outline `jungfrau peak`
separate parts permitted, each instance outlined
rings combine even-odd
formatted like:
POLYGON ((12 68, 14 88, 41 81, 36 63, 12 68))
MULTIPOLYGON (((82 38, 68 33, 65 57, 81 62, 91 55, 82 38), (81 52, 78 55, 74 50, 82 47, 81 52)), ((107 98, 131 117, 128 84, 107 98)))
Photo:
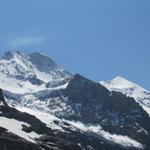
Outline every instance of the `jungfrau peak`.
POLYGON ((25 55, 20 52, 6 52, 5 56, 0 59, 0 74, 1 78, 0 83, 0 87, 6 90, 13 92, 17 92, 16 88, 17 89, 19 90, 19 93, 31 92, 40 90, 44 90, 47 84, 52 85, 53 87, 54 82, 58 83, 63 81, 71 76, 71 74, 60 67, 53 61, 52 62, 51 58, 40 53, 36 52, 28 56, 25 55), (11 89, 6 85, 11 85, 12 89, 11 89))

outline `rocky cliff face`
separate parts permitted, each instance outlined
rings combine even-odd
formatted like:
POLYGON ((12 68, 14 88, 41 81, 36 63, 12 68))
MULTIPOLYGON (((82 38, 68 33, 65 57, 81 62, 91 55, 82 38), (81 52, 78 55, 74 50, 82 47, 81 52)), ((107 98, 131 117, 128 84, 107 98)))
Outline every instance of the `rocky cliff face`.
POLYGON ((1 88, 0 90, 0 106, 4 106, 7 107, 8 106, 4 98, 3 90, 1 88))
POLYGON ((62 94, 61 97, 64 97, 68 99, 68 103, 71 107, 71 110, 75 113, 70 113, 70 115, 69 116, 64 114, 63 118, 69 119, 70 120, 74 120, 83 122, 87 124, 89 123, 101 125, 105 130, 113 134, 114 133, 125 135, 126 135, 135 139, 147 145, 149 145, 150 134, 150 127, 149 129, 150 120, 149 116, 143 109, 133 98, 129 97, 126 96, 121 93, 113 91, 114 92, 109 92, 105 87, 88 79, 84 78, 84 77, 77 74, 73 77, 72 78, 68 85, 66 89, 62 90, 62 94))

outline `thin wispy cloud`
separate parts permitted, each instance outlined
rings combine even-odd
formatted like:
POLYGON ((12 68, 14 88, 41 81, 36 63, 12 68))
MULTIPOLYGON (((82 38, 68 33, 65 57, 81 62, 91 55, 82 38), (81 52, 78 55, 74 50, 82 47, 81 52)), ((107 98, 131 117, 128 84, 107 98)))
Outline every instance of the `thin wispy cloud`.
POLYGON ((10 47, 18 47, 31 45, 36 44, 40 44, 44 42, 46 40, 42 37, 30 36, 26 36, 24 37, 18 37, 9 41, 8 44, 10 47))

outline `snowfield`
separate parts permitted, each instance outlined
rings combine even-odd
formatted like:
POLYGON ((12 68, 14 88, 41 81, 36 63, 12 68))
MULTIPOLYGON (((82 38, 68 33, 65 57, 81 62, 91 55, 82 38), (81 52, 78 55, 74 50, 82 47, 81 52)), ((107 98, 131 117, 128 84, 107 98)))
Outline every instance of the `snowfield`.
POLYGON ((8 130, 8 132, 10 132, 19 136, 25 139, 30 142, 35 143, 36 143, 34 139, 42 137, 41 136, 41 135, 36 134, 38 133, 33 132, 29 133, 22 131, 22 125, 24 125, 28 127, 31 126, 27 123, 23 122, 13 119, 11 119, 4 117, 0 117, 0 126, 8 130))
POLYGON ((22 112, 25 112, 35 116, 37 118, 42 122, 46 124, 46 125, 52 129, 64 131, 60 126, 55 124, 54 121, 56 120, 60 120, 60 119, 51 114, 38 111, 39 110, 34 110, 29 108, 17 106, 16 109, 22 112))

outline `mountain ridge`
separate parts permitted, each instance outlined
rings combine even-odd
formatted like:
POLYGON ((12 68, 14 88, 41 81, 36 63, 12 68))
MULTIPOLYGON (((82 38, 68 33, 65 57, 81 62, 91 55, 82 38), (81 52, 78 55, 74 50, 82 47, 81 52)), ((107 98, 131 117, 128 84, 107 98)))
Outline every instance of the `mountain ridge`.
MULTIPOLYGON (((7 110, 19 114, 23 111, 31 115, 35 116, 49 127, 52 128, 54 127, 53 131, 57 130, 58 134, 58 138, 65 136, 66 141, 66 135, 70 137, 69 141, 72 145, 77 137, 82 141, 80 147, 76 141, 75 143, 82 149, 89 150, 99 150, 101 146, 103 150, 107 149, 107 145, 112 150, 113 148, 116 150, 133 148, 134 149, 142 149, 150 147, 149 138, 150 140, 150 129, 148 125, 150 124, 150 118, 144 106, 150 108, 147 97, 149 96, 149 93, 143 89, 121 77, 118 77, 110 82, 105 82, 97 83, 77 73, 75 74, 71 74, 57 65, 50 57, 36 52, 32 54, 32 58, 19 52, 14 53, 7 53, 7 58, 3 57, 0 60, 0 88, 4 89, 4 95, 9 106, 14 107, 7 110), (134 97, 135 92, 139 94, 139 90, 145 97, 141 99, 141 95, 134 97), (63 131, 69 131, 73 137, 72 138, 67 134, 63 131), (88 137, 92 137, 92 141, 89 141, 88 137), (88 146, 88 141, 90 144, 90 149, 88 146), (96 144, 92 143, 96 141, 96 144)), ((9 117, 12 116, 10 112, 5 114, 1 114, 8 118, 0 118, 9 123, 9 117)), ((12 129, 8 125, 8 129, 12 129)), ((38 127, 41 128, 42 124, 38 127)), ((13 118, 18 120, 19 118, 13 118)))

